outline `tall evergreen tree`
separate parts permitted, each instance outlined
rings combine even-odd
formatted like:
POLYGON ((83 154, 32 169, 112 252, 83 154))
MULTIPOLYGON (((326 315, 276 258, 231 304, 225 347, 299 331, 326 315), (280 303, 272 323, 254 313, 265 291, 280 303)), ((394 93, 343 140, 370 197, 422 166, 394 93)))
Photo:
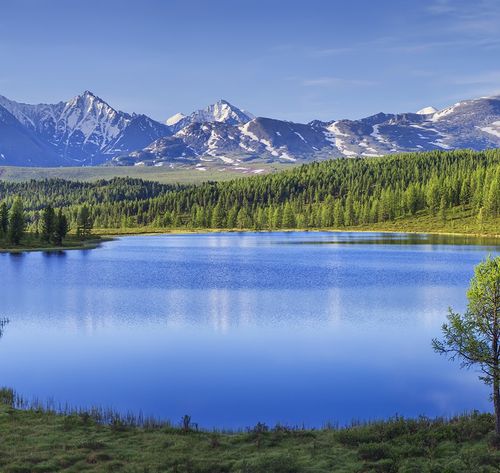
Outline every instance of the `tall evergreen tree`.
POLYGON ((0 206, 0 237, 4 237, 7 235, 8 229, 9 218, 7 205, 4 201, 0 206))
POLYGON ((80 208, 77 219, 77 235, 84 237, 88 237, 91 233, 93 224, 89 209, 86 205, 85 205, 80 208))
POLYGON ((62 209, 59 209, 57 214, 55 218, 54 230, 53 235, 53 243, 58 246, 61 246, 69 230, 69 226, 68 221, 65 215, 63 214, 62 209))
POLYGON ((24 234, 26 225, 23 204, 22 200, 18 196, 15 200, 11 208, 9 217, 8 234, 9 242, 15 245, 19 245, 24 234))
POLYGON ((40 236, 42 241, 49 242, 53 239, 53 235, 55 230, 56 219, 56 215, 51 205, 47 205, 44 209, 42 213, 41 226, 41 231, 40 236))

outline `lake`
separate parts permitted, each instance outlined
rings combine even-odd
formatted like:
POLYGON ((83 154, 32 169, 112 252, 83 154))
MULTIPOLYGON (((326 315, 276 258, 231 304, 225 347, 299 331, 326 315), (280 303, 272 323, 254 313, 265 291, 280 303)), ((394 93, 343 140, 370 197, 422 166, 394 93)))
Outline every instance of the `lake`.
POLYGON ((93 250, 52 253, 0 254, 0 316, 11 319, 0 342, 0 385, 11 387, 25 397, 78 406, 100 406, 178 421, 186 413, 203 427, 245 428, 259 421, 321 427, 329 420, 338 424, 398 415, 451 415, 474 409, 490 410, 488 388, 482 385, 474 371, 465 371, 431 351, 431 338, 438 336, 449 306, 462 312, 466 305, 465 291, 475 265, 489 253, 499 252, 492 242, 456 238, 368 233, 234 233, 122 237, 93 250))

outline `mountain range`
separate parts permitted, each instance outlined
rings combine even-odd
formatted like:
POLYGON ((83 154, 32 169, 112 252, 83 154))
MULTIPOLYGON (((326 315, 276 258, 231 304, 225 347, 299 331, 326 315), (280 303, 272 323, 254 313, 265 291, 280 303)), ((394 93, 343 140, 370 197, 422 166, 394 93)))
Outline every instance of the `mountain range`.
POLYGON ((479 150, 500 147, 500 96, 483 97, 459 102, 440 111, 430 106, 416 112, 396 114, 381 113, 357 120, 312 121, 308 123, 299 123, 255 116, 223 100, 188 115, 177 113, 162 123, 140 114, 130 114, 117 110, 88 90, 66 102, 33 105, 16 102, 0 95, 0 165, 24 166, 152 165, 159 166, 190 166, 202 169, 207 165, 240 167, 246 162, 305 162, 335 157, 376 156, 393 153, 464 148, 479 150))

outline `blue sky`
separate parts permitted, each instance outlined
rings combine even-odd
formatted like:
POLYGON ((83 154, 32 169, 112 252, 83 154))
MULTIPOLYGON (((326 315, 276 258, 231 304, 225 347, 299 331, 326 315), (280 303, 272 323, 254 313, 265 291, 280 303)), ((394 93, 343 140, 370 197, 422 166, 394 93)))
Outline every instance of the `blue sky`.
POLYGON ((145 113, 161 121, 179 110, 186 113, 223 98, 258 115, 305 122, 314 119, 358 118, 382 111, 389 112, 414 111, 430 104, 439 108, 464 98, 500 93, 500 1, 496 0, 370 0, 300 0, 183 0, 73 0, 0 0, 0 94, 16 100, 32 103, 64 101, 88 88, 116 108, 130 112, 145 113))

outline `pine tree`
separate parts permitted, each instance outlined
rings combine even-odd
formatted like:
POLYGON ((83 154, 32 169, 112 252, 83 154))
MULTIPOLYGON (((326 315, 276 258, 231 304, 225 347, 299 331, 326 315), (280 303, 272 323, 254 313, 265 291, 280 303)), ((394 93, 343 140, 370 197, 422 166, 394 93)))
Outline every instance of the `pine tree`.
POLYGON ((346 200, 345 204, 344 215, 344 223, 346 226, 350 226, 355 224, 354 217, 353 198, 351 193, 349 193, 346 200))
POLYGON ((7 236, 9 219, 7 204, 4 201, 0 206, 0 237, 4 237, 7 236))
POLYGON ((279 229, 282 227, 283 210, 281 206, 277 206, 274 211, 272 221, 272 228, 279 229))
POLYGON ((213 209, 211 220, 211 227, 214 228, 224 228, 225 226, 225 218, 223 210, 219 202, 213 209))
MULTIPOLYGON (((88 207, 85 205, 80 208, 77 219, 77 235, 85 238, 89 236, 92 230, 93 224, 88 207)), ((130 226, 131 221, 130 223, 127 218, 127 226, 130 226)))
POLYGON ((283 228, 295 228, 296 224, 296 221, 293 209, 289 201, 285 205, 283 213, 283 220, 282 224, 283 228))
POLYGON ((334 224, 336 227, 340 227, 344 226, 344 211, 342 203, 340 199, 339 199, 335 202, 334 211, 334 224))
POLYGON ((239 210, 238 206, 234 206, 229 210, 228 214, 227 223, 227 228, 232 229, 237 227, 237 218, 239 210))
POLYGON ((54 230, 55 232, 56 217, 54 209, 49 205, 44 208, 42 213, 41 226, 41 232, 40 236, 42 241, 49 243, 53 238, 54 230))
POLYGON ((440 203, 440 188, 438 179, 434 176, 430 181, 427 187, 426 202, 431 211, 432 215, 435 215, 439 207, 440 203))
POLYGON ((63 214, 60 208, 55 218, 54 229, 53 233, 52 238, 53 243, 58 246, 61 246, 64 239, 68 233, 69 227, 68 221, 65 215, 63 214))
POLYGON ((445 196, 443 195, 441 198, 439 210, 438 214, 439 220, 440 218, 441 223, 445 224, 447 220, 447 208, 445 196))
POLYGON ((237 228, 242 229, 246 229, 251 227, 252 225, 250 217, 245 207, 242 207, 238 212, 236 224, 237 224, 237 228))
POLYGON ((14 202, 10 211, 9 220, 8 231, 8 235, 10 243, 15 245, 19 245, 24 234, 25 229, 26 225, 24 213, 23 204, 20 198, 16 198, 14 202))

